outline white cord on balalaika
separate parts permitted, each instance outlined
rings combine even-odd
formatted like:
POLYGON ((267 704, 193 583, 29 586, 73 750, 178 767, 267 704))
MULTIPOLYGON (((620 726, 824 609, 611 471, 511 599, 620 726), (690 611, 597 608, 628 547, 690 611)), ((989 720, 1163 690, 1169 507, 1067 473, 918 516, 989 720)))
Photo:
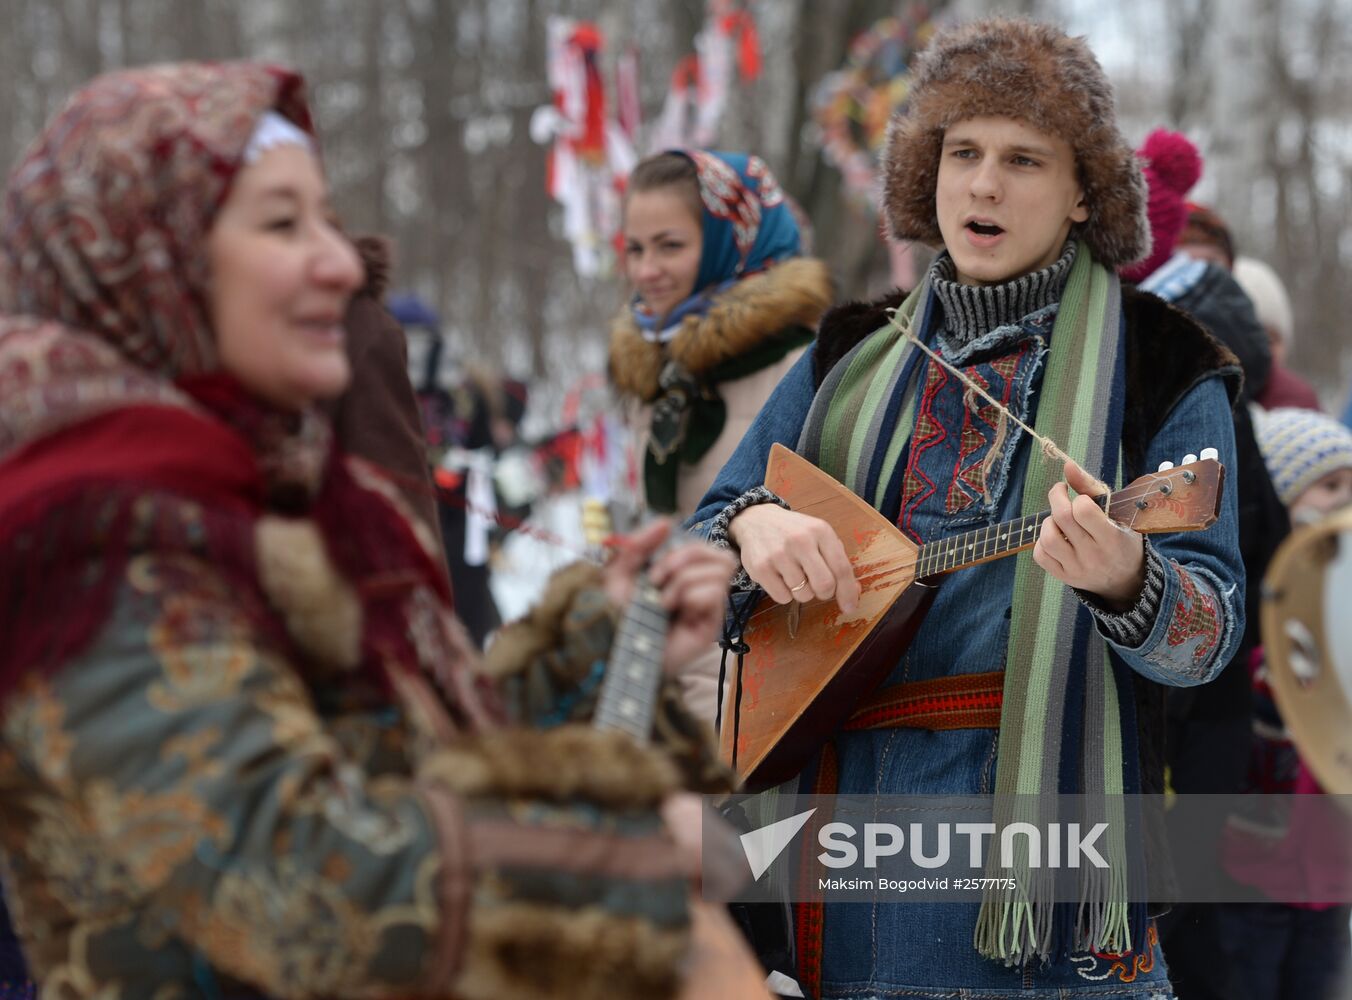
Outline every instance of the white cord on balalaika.
MULTIPOLYGON (((1074 462, 1054 441, 1041 435, 1014 414, 1002 403, 990 395, 983 387, 967 374, 953 365, 928 346, 916 335, 910 323, 903 322, 899 307, 886 309, 890 323, 898 332, 944 369, 960 380, 970 392, 980 396, 996 409, 1004 419, 1013 421, 1039 443, 1043 457, 1049 461, 1074 462)), ((1095 477, 1095 482, 1103 496, 1105 509, 1111 501, 1112 489, 1095 477)))

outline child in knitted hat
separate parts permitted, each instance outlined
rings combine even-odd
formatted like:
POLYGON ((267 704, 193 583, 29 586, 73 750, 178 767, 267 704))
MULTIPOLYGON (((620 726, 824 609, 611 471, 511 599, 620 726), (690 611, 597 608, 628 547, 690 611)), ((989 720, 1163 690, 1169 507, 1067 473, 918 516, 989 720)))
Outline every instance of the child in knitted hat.
POLYGON ((1302 408, 1281 408, 1269 411, 1258 411, 1255 426, 1258 442, 1278 494, 1289 509, 1294 524, 1319 519, 1338 508, 1352 502, 1352 430, 1329 416, 1302 408))
MULTIPOLYGON (((908 647, 880 649, 892 671, 877 692, 844 710, 827 747, 798 779, 798 788, 826 793, 983 796, 997 825, 1008 821, 1012 793, 1153 793, 1163 791, 1161 686, 1205 683, 1227 662, 1244 627, 1234 497, 1224 494, 1219 521, 1206 531, 1145 537, 1111 519, 1089 496, 1138 477, 1210 446, 1233 464, 1230 394, 1236 387, 1236 360, 1183 314, 1119 281, 1118 269, 1146 256, 1151 247, 1141 163, 1117 127, 1110 84, 1085 42, 1047 24, 993 17, 939 33, 915 64, 906 110, 891 123, 884 160, 884 209, 890 238, 932 244, 943 251, 914 292, 828 312, 808 350, 778 386, 691 519, 691 529, 740 552, 743 587, 760 588, 780 604, 820 605, 801 622, 829 615, 832 642, 868 625, 874 577, 854 570, 847 545, 825 521, 790 506, 765 487, 766 459, 775 443, 794 448, 873 506, 936 562, 916 563, 916 573, 937 587, 932 605, 908 647), (1048 461, 1041 441, 1053 441, 1073 459, 1048 461)), ((1148 866, 1165 864, 1151 845, 1122 836, 1106 847, 1110 876, 1068 871, 1062 883, 1026 856, 1015 862, 1022 876, 939 901, 889 896, 862 905, 829 898, 796 904, 797 977, 807 995, 821 997, 978 995, 988 999, 1090 995, 1145 999, 1171 997, 1143 882, 1148 866)), ((758 695, 725 701, 726 726, 769 701, 756 676, 758 695)), ((923 832, 926 852, 940 831, 923 832)))

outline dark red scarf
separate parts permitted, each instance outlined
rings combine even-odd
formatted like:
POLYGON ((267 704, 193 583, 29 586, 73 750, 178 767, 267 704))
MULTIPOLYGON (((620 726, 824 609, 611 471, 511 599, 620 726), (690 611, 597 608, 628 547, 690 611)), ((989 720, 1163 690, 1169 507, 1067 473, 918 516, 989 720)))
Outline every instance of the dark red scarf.
POLYGON ((271 410, 224 376, 199 378, 184 386, 201 408, 148 403, 120 406, 33 440, 0 464, 0 594, 0 698, 30 671, 58 668, 84 649, 110 617, 112 600, 130 559, 138 552, 181 553, 206 560, 237 588, 241 605, 266 635, 289 645, 278 616, 260 600, 254 532, 258 518, 268 512, 313 519, 335 566, 357 593, 363 608, 362 668, 384 687, 391 663, 411 668, 418 662, 408 635, 405 606, 414 589, 423 588, 449 607, 450 588, 438 561, 425 547, 390 498, 358 481, 350 463, 331 449, 312 497, 298 481, 264 477, 255 443, 299 423, 300 416, 271 410))

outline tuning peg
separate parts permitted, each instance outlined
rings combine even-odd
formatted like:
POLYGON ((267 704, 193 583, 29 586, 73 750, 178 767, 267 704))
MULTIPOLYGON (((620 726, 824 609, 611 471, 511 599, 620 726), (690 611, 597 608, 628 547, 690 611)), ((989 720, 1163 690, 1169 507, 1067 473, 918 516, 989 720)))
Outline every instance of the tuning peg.
POLYGON ((1200 454, 1200 458, 1204 461, 1209 460, 1218 460, 1219 456, 1218 450, 1213 447, 1203 448, 1200 454))
POLYGON ((1160 464, 1158 471, 1160 472, 1164 472, 1174 468, 1174 463, 1170 461, 1165 461, 1160 464))
POLYGON ((1185 465, 1191 464, 1197 461, 1197 456, 1192 453, 1185 455, 1180 464, 1185 465))
POLYGON ((608 507, 604 501, 594 498, 586 498, 583 502, 581 516, 583 531, 587 545, 599 546, 603 544, 604 540, 612 531, 612 523, 608 507))

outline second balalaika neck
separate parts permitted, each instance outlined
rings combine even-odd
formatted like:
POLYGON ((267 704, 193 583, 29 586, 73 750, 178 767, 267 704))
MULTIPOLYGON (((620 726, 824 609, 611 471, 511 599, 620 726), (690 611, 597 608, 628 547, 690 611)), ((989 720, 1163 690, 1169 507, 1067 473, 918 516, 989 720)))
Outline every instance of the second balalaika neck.
POLYGON ((644 574, 636 583, 636 592, 621 620, 598 698, 593 725, 602 729, 622 729, 643 743, 650 737, 663 674, 662 664, 669 618, 659 594, 644 574))

